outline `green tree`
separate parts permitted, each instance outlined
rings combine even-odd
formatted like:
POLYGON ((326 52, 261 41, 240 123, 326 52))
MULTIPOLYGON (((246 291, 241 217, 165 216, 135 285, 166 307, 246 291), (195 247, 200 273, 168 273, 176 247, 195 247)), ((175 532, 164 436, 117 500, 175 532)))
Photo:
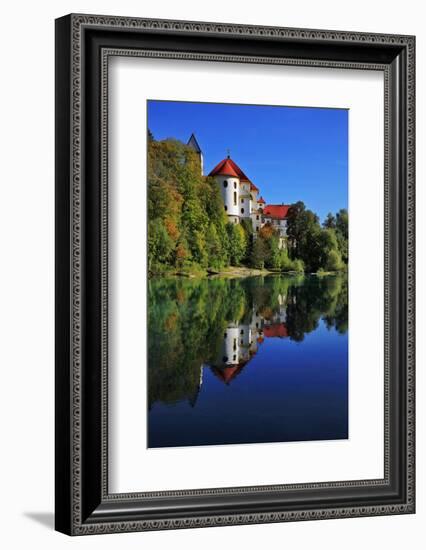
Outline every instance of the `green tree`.
POLYGON ((230 261, 232 265, 236 266, 240 265, 241 261, 245 254, 247 244, 246 240, 246 236, 244 231, 240 224, 234 224, 230 223, 227 225, 227 229, 229 240, 229 249, 230 261))
POLYGON ((246 247, 243 259, 243 263, 249 264, 251 256, 254 239, 254 235, 253 226, 251 218, 242 218, 241 221, 241 226, 244 230, 246 243, 246 247))
POLYGON ((287 220, 287 233, 291 258, 299 258, 306 262, 308 258, 310 248, 313 246, 313 240, 320 228, 318 216, 311 211, 306 209, 305 205, 301 200, 291 206, 288 211, 287 220))
POLYGON ((329 229, 335 229, 336 227, 336 219, 332 213, 330 212, 329 212, 323 224, 323 227, 329 229))
POLYGON ((215 225, 211 222, 208 227, 206 235, 206 247, 208 258, 208 264, 212 267, 218 268, 222 267, 223 263, 220 259, 223 257, 222 252, 222 244, 219 237, 218 232, 215 225))
POLYGON ((349 227, 348 213, 346 209, 341 209, 336 215, 336 232, 340 254, 344 263, 347 264, 349 259, 348 249, 349 227))
POLYGON ((265 265, 265 262, 268 256, 269 251, 265 241, 266 240, 259 236, 254 240, 250 261, 252 266, 259 269, 263 269, 265 265))
POLYGON ((344 267, 344 265, 341 258, 340 252, 336 248, 328 251, 327 256, 327 258, 325 266, 325 270, 328 271, 341 271, 344 267))
POLYGON ((337 231, 341 233, 345 239, 348 239, 348 213, 346 209, 340 209, 338 213, 336 215, 336 227, 337 231))
POLYGON ((160 263, 168 264, 174 247, 174 244, 161 220, 156 220, 154 221, 150 221, 148 227, 148 269, 150 270, 155 264, 160 263))

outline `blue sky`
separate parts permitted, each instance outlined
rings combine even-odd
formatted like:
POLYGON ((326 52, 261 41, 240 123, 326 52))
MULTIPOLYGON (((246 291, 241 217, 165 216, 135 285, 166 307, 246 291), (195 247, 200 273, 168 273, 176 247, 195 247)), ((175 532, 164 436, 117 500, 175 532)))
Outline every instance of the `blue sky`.
POLYGON ((204 154, 204 169, 206 174, 230 152, 231 157, 259 189, 266 202, 272 204, 289 204, 301 200, 323 220, 329 211, 336 213, 340 208, 348 208, 348 111, 341 109, 312 108, 159 101, 149 100, 148 105, 148 126, 157 140, 173 137, 186 143, 193 132, 204 154))

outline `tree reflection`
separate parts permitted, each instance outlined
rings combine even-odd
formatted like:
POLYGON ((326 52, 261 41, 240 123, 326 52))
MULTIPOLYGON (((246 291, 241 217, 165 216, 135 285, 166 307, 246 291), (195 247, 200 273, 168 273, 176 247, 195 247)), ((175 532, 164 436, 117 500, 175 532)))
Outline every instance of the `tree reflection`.
POLYGON ((343 275, 318 277, 292 276, 283 276, 251 277, 243 279, 225 279, 221 278, 199 279, 165 278, 151 279, 148 284, 148 397, 149 409, 157 400, 170 405, 186 399, 192 406, 196 405, 198 394, 202 386, 204 369, 209 367, 217 378, 227 385, 233 382, 258 351, 266 338, 286 338, 301 343, 306 334, 317 329, 322 318, 328 329, 343 334, 348 331, 348 300, 347 277, 343 275))

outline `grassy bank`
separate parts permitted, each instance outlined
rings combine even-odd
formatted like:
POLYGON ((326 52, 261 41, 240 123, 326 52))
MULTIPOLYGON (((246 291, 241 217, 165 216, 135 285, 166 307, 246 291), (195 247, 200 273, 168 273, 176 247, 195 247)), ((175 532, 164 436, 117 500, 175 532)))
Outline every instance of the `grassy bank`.
POLYGON ((195 265, 178 269, 165 267, 160 269, 149 271, 149 277, 178 277, 195 278, 212 277, 235 278, 241 278, 253 276, 263 276, 277 274, 287 274, 292 275, 296 274, 303 275, 303 272, 289 271, 282 271, 278 269, 260 269, 243 266, 230 266, 219 269, 209 268, 205 269, 195 265))

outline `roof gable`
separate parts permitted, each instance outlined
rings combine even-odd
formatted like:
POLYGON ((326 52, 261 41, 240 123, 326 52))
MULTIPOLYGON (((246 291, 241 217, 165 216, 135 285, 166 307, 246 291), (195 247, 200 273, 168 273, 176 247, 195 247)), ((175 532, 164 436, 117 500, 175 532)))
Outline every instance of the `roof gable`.
POLYGON ((274 219, 286 219, 288 214, 288 211, 291 205, 266 205, 263 210, 264 214, 266 217, 270 217, 274 219))
POLYGON ((239 178, 241 181, 245 181, 251 183, 247 176, 245 174, 239 167, 230 157, 224 159, 218 164, 217 164, 209 174, 209 176, 226 175, 239 178))
POLYGON ((275 337, 284 338, 288 337, 288 332, 287 327, 285 323, 278 323, 280 324, 265 325, 263 329, 264 336, 267 338, 273 338, 275 337))
POLYGON ((196 152, 201 154, 202 152, 202 151, 195 137, 194 133, 192 133, 187 143, 187 145, 193 148, 196 152))

